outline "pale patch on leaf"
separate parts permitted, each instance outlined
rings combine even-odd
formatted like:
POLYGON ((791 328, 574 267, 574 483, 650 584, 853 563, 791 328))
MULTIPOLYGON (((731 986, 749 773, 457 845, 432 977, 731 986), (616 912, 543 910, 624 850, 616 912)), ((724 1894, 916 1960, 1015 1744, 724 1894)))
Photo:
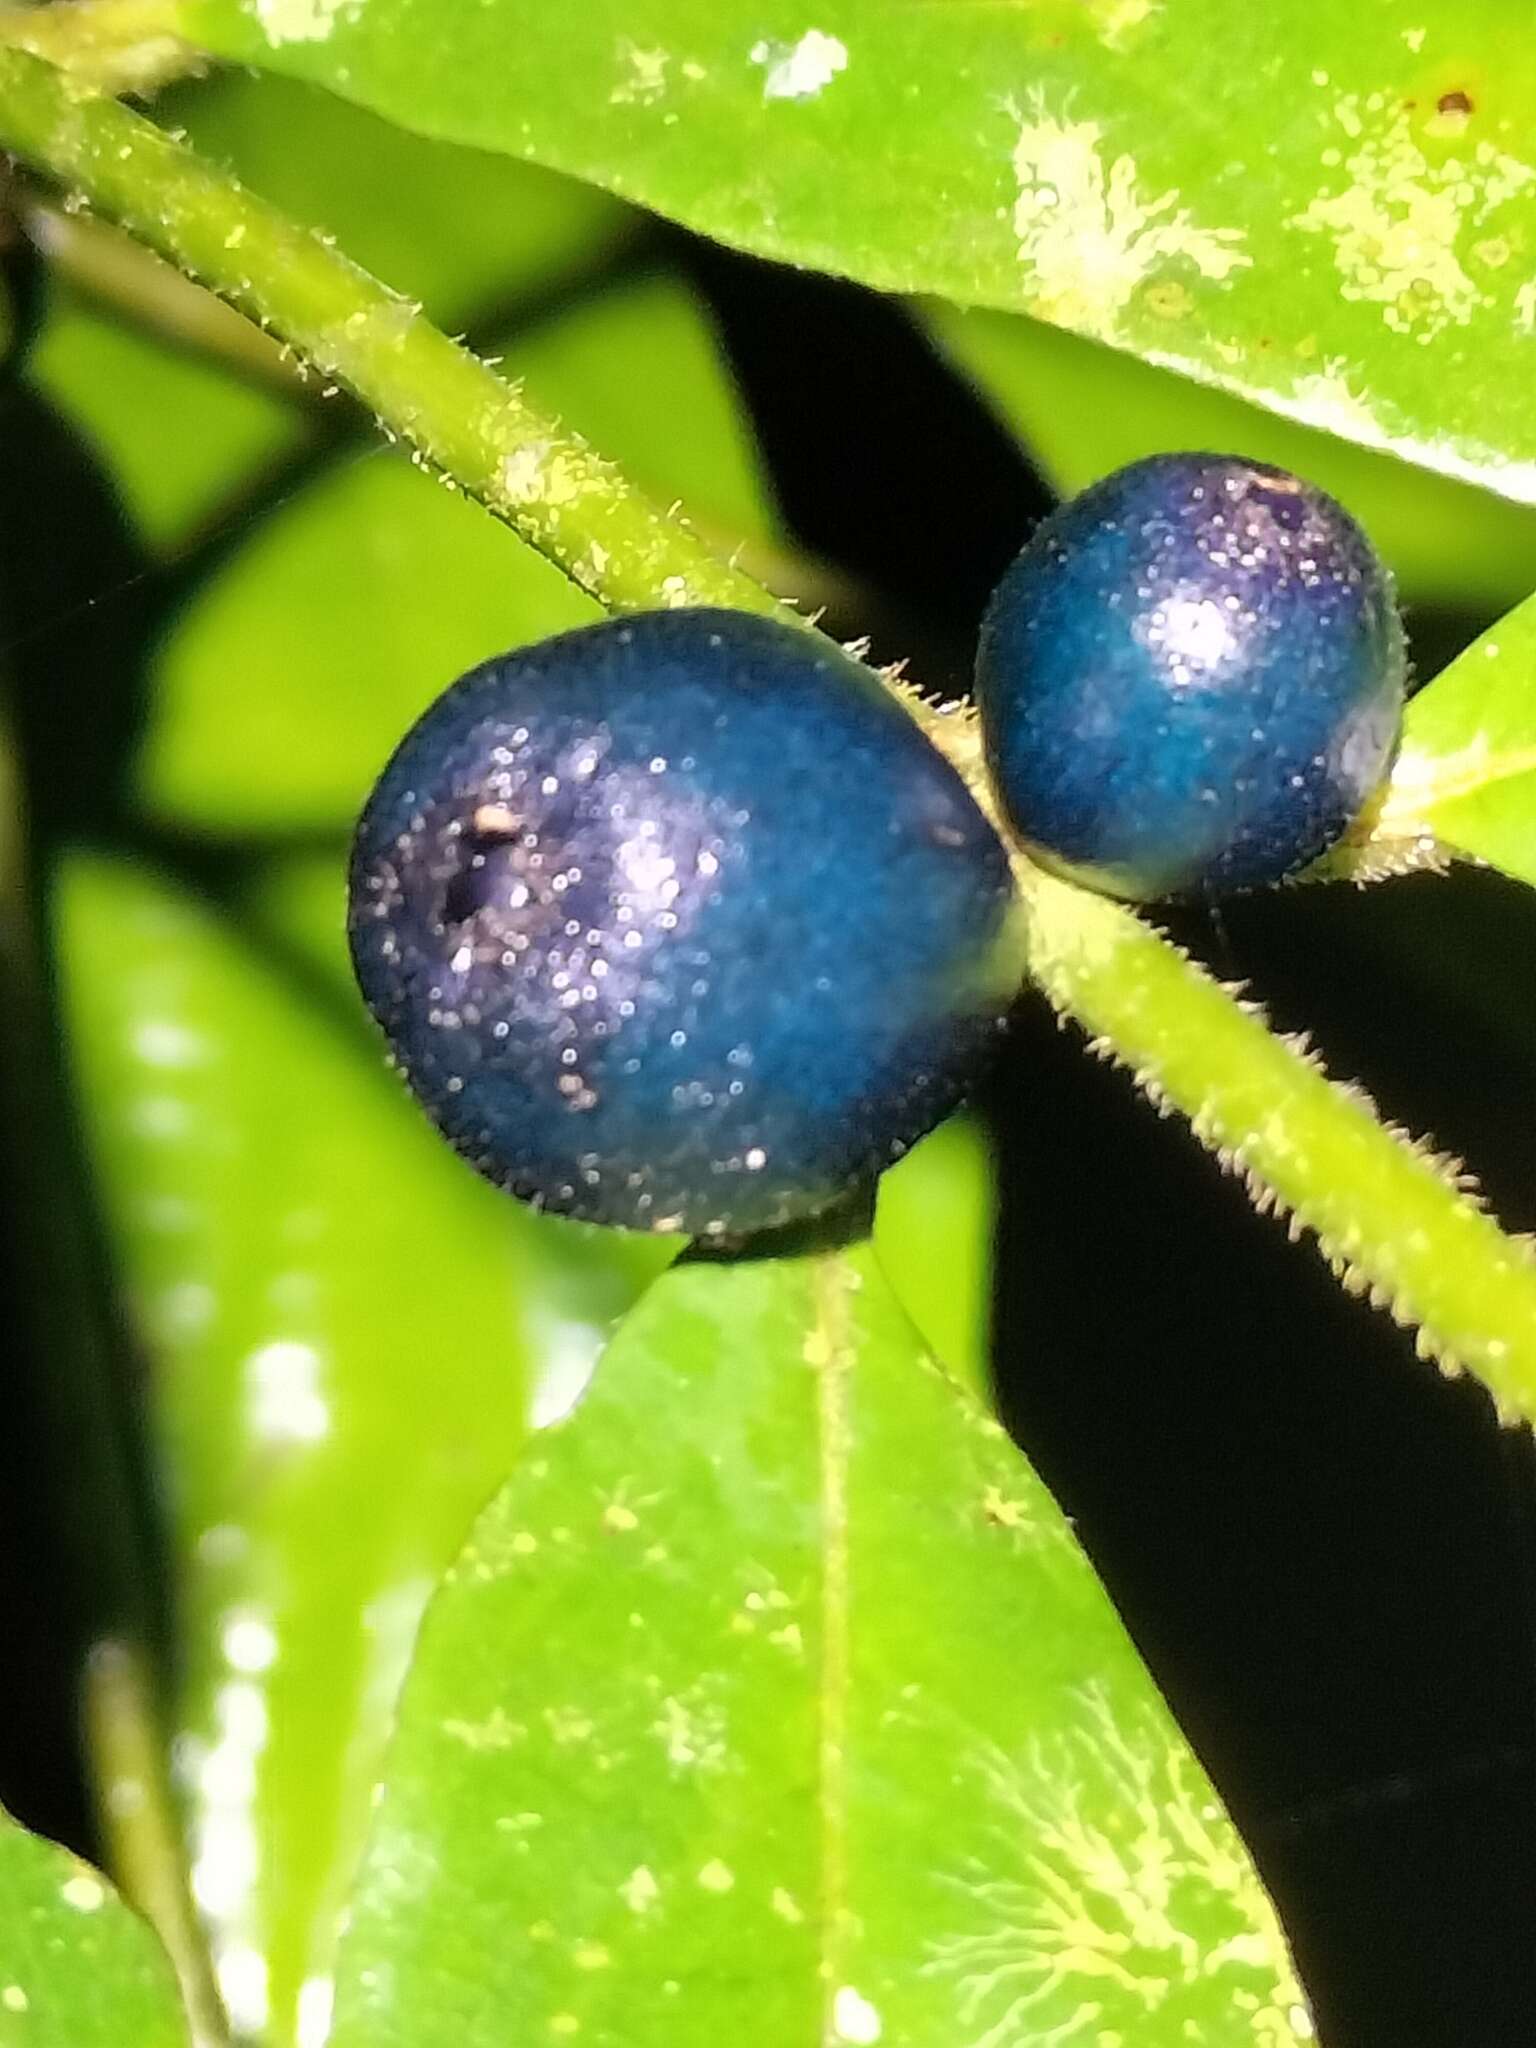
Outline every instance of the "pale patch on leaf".
MULTIPOLYGON (((1497 238, 1485 238, 1464 256, 1460 246, 1464 230, 1481 226, 1536 178, 1536 170, 1483 140, 1464 156, 1433 163, 1419 146, 1406 113, 1398 107, 1384 120, 1382 96, 1344 95, 1333 108, 1336 126, 1357 145, 1341 164, 1348 181, 1340 190, 1323 190, 1286 225, 1332 236, 1343 297, 1378 304, 1388 328, 1427 341, 1451 325, 1465 326, 1479 308, 1494 302, 1468 268, 1498 252, 1497 238)), ((1341 153, 1332 147, 1324 152, 1325 168, 1341 153)))
POLYGON ((1134 36, 1134 32, 1161 10, 1161 0, 1093 0, 1092 11, 1100 42, 1108 49, 1118 52, 1125 48, 1134 36))
POLYGON ((972 2048, 1018 2048, 1040 2039, 1092 2048, 1105 2041, 1142 2039, 1148 2032, 1219 2048, 1229 2018, 1256 2048, 1289 2048, 1313 2038, 1313 2026, 1279 1926, 1232 1825, 1182 1751, 1168 1746, 1153 1726, 1135 1730, 1091 1681, 1081 1690, 1086 1715, 1050 1740, 1032 1739, 1016 1757, 988 1744, 966 1759, 995 1810, 994 1854, 936 1876, 950 1901, 951 1929, 929 1941, 923 1973, 952 1979, 972 2048), (1210 1939, 1217 1925, 1228 1928, 1224 1940, 1210 1939))
POLYGON ((1097 122, 1060 120, 1037 105, 1021 125, 1012 159, 1020 190, 1012 217, 1034 313, 1107 339, 1113 338, 1135 294, 1171 264, 1189 264, 1203 277, 1220 282, 1252 260, 1239 249, 1244 236, 1238 228, 1200 228, 1172 190, 1151 198, 1141 189, 1135 159, 1123 152, 1106 165, 1100 149, 1104 129, 1097 122))
POLYGON ((620 61, 624 68, 623 76, 609 93, 609 103, 649 105, 663 97, 666 90, 666 72, 670 59, 668 51, 658 48, 642 48, 627 38, 621 38, 618 47, 620 61))
POLYGON ((270 45, 275 49, 293 43, 326 41, 343 12, 356 7, 357 0, 256 0, 255 13, 270 45))
POLYGON ((817 97, 848 64, 848 49, 839 39, 813 27, 792 45, 763 40, 755 44, 750 53, 752 63, 765 67, 763 94, 765 100, 799 100, 817 97))

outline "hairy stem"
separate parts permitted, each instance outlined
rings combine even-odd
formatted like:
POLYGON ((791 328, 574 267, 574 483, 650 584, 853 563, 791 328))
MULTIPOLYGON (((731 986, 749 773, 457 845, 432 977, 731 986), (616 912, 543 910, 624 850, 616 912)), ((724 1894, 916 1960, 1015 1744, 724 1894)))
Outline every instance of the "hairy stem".
MULTIPOLYGON (((0 142, 111 216, 276 333, 326 376, 349 385, 377 414, 386 435, 402 438, 612 609, 713 602, 765 614, 779 608, 762 586, 710 556, 681 521, 660 515, 605 461, 421 317, 420 311, 141 118, 105 100, 80 98, 62 75, 18 50, 0 50, 0 142)), ((1020 881, 1033 913, 1031 972, 1053 1002, 1131 1069, 1154 1099, 1180 1108, 1204 1143, 1245 1173, 1262 1204, 1283 1207, 1316 1236, 1347 1284, 1423 1328, 1425 1349, 1483 1374, 1505 1414, 1536 1416, 1536 1266, 1461 1193, 1447 1168, 1381 1126, 1363 1097, 1328 1081, 1300 1047, 1287 1043, 1130 911, 1046 877, 1021 859, 1020 881)), ((969 721, 933 713, 908 696, 909 707, 987 801, 969 721)))
POLYGON ((584 588, 617 609, 712 603, 766 613, 780 609, 763 587, 709 555, 680 519, 665 519, 629 486, 617 468, 542 412, 484 362, 437 331, 418 308, 141 117, 106 99, 77 97, 63 74, 18 49, 0 49, 0 143, 52 175, 278 335, 323 376, 349 388, 375 412, 386 435, 407 440, 419 455, 498 514, 584 588))
POLYGON ((1536 1260, 1461 1191, 1459 1167, 1383 1126, 1363 1092, 1330 1080, 1303 1044, 1274 1035, 1255 1006, 1243 1003, 1122 905, 1084 893, 1031 867, 1022 878, 1031 909, 1030 973, 1056 1006, 1083 1026, 1098 1051, 1126 1066, 1153 1101, 1183 1109, 1199 1139, 1246 1182, 1261 1207, 1289 1211, 1294 1235, 1309 1230, 1345 1286, 1419 1329, 1419 1349, 1450 1369, 1469 1368, 1485 1380, 1505 1421, 1536 1417, 1536 1260))

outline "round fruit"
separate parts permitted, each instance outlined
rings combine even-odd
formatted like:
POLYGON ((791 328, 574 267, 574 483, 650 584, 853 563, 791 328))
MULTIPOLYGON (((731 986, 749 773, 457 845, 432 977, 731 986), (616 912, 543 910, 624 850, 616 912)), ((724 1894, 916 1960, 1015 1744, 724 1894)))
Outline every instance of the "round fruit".
POLYGON ((413 1089, 450 1141, 488 1178, 538 1205, 595 1222, 717 1236, 771 1227, 821 1210, 910 1145, 954 1105, 991 1045, 1022 968, 1007 855, 958 776, 866 669, 799 628, 731 612, 683 609, 599 624, 490 661, 457 681, 406 736, 368 801, 354 845, 348 929, 359 983, 413 1089))
POLYGON ((1231 457, 1172 453, 1134 463, 1093 486, 1045 520, 997 587, 982 625, 976 687, 989 765, 1008 820, 1042 862, 1107 893, 1140 900, 1219 893, 1273 882, 1305 865, 1341 834, 1388 772, 1400 728, 1405 678, 1404 642, 1388 575, 1355 522, 1328 495, 1285 472, 1231 457))

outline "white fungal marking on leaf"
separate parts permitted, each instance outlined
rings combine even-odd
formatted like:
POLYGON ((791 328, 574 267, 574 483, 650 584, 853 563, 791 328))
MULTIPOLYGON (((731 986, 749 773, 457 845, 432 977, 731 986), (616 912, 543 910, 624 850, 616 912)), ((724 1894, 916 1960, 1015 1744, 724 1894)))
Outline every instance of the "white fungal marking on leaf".
POLYGON ((270 47, 277 48, 293 43, 326 41, 343 12, 356 5, 356 0, 255 0, 255 12, 270 47))
POLYGON ((595 1730, 595 1724, 588 1714, 574 1705, 545 1708, 543 1718, 551 1739, 559 1746, 570 1746, 589 1742, 595 1730))
POLYGON ((1514 312, 1517 323, 1523 332, 1529 333, 1536 329, 1536 281, 1528 281, 1517 290, 1514 301, 1514 312))
POLYGON ((1161 10, 1161 0, 1093 0, 1092 14, 1099 39, 1106 48, 1118 52, 1126 47, 1128 39, 1150 18, 1161 10))
POLYGON ((1187 265, 1206 278, 1220 283, 1251 260, 1241 249, 1241 229, 1198 227, 1172 190, 1150 198, 1140 187, 1135 159, 1123 152, 1107 164, 1100 148, 1104 131, 1098 122, 1060 120, 1036 104, 1021 125, 1011 161, 1020 187, 1012 218, 1033 310, 1042 316, 1104 338, 1113 338, 1135 294, 1171 264, 1187 265))
POLYGON ((0 2004, 7 2010, 14 2013, 25 2013, 29 2008, 29 2001, 26 1991, 19 1985, 12 1983, 0 1988, 0 2004))
POLYGON ((479 1753, 507 1751, 518 1746, 527 1738, 527 1725, 513 1720, 499 1704, 481 1720, 445 1718, 441 1725, 443 1734, 464 1747, 479 1753))
POLYGON ((697 1883, 702 1889, 721 1896, 732 1890, 735 1883, 734 1872, 720 1859, 712 1859, 701 1867, 697 1875, 697 1883))
POLYGON ((1029 1501, 1005 1495, 997 1485, 988 1485, 984 1491, 982 1503, 982 1513, 986 1521, 996 1527, 1012 1531, 1033 1533, 1037 1526, 1035 1514, 1029 1501))
POLYGON ((81 1869, 64 1882, 60 1891, 62 1901, 76 1911, 87 1914, 96 1912, 105 1901, 106 1893, 103 1884, 91 1872, 81 1869))
POLYGON ((644 1914, 660 1900, 660 1888, 652 1871, 645 1864, 635 1867, 628 1879, 618 1887, 620 1896, 631 1911, 636 1914, 644 1914))
POLYGON ((667 68, 671 54, 659 48, 644 48, 621 36, 618 45, 618 56, 625 73, 609 94, 610 104, 652 104, 665 94, 667 68))
POLYGON ((1330 237, 1344 298, 1379 305, 1388 328, 1426 343, 1451 326, 1465 326, 1479 308, 1495 302, 1467 272, 1458 247, 1464 231, 1486 224, 1494 213, 1536 180, 1536 170, 1484 140, 1462 153, 1434 163, 1422 150, 1404 109, 1385 112, 1375 96, 1346 95, 1335 104, 1332 115, 1339 129, 1359 145, 1345 157, 1343 189, 1325 188, 1286 225, 1330 237))
POLYGON ((727 1755, 725 1715, 718 1707, 694 1699, 669 1696, 661 1702, 658 1718, 651 1725, 650 1732, 661 1741, 669 1762, 679 1769, 695 1768, 706 1771, 718 1771, 724 1767, 727 1755))
POLYGON ((950 1978, 971 2048, 1018 2048, 1041 2040, 1082 2048, 1140 2038, 1148 2027, 1208 2048, 1238 2037, 1255 2048, 1294 2048, 1313 2033, 1277 1921, 1235 1834, 1191 1760, 1169 1745, 1167 1730, 1149 1715, 1133 1728, 1097 1686, 1082 1693, 1087 1713, 1053 1740, 1036 1739, 1018 1756, 989 1745, 969 1754, 995 1816, 987 1846, 972 1862, 938 1878, 960 1918, 953 1930, 930 1943, 922 1974, 950 1978))
POLYGON ((775 1887, 770 1898, 770 1905, 773 1912, 788 1924, 795 1925, 803 1923, 804 1913, 792 1894, 782 1887, 775 1887))
POLYGON ((870 2048, 881 2039, 883 2028, 881 2017, 876 2007, 852 1985, 843 1985, 835 1992, 832 2003, 833 2028, 838 2039, 853 2044, 858 2048, 870 2048))
POLYGON ((801 100, 817 96, 848 64, 848 49, 839 39, 814 28, 807 31, 794 45, 764 39, 754 44, 749 54, 753 64, 766 68, 762 94, 765 100, 801 100))

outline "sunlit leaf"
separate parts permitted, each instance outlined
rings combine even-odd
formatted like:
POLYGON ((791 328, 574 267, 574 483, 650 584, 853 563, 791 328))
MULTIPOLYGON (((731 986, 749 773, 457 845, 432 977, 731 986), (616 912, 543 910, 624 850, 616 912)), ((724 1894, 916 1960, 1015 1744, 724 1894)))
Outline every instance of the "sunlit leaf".
POLYGON ((678 1267, 628 1320, 577 1415, 536 1447, 484 1517, 431 1610, 411 1676, 342 1956, 335 2048, 483 2048, 566 2037, 602 2048, 715 2043, 1132 2042, 1143 2048, 1234 2039, 1287 2048, 1309 2029, 1269 1905, 1233 1832, 1053 1504, 994 1422, 926 1361, 866 1252, 821 1259, 678 1267))
POLYGON ((452 1157, 372 1052, 308 1007, 197 899, 126 863, 76 857, 59 885, 59 944, 84 1113, 135 1327, 151 1364, 150 1421, 183 1647, 174 1719, 191 1835, 193 1890, 212 1937, 220 1984, 238 2020, 282 2043, 327 2000, 330 1953, 394 1695, 423 1602, 482 1502, 511 1467, 533 1407, 568 1403, 609 1327, 668 1249, 540 1219, 500 1197, 452 1157))
POLYGON ((1525 362, 1535 316, 1536 176, 1524 114, 1536 85, 1536 53, 1523 11, 1500 4, 1318 10, 1312 0, 1281 0, 1246 10, 1132 0, 1042 0, 1028 7, 969 0, 894 8, 885 0, 831 0, 810 17, 787 1, 607 0, 577 10, 545 0, 238 0, 172 0, 184 32, 225 55, 314 79, 411 127, 568 169, 738 246, 882 286, 1029 313, 1223 385, 1308 423, 1536 498, 1536 405, 1525 362))
POLYGON ((1409 706, 1403 748, 1384 807, 1381 827, 1386 833, 1425 830, 1459 851, 1478 857, 1536 886, 1536 603, 1534 599, 1508 615, 1441 673, 1409 706))
POLYGON ((186 2048, 187 2034, 169 1965, 149 1929, 125 1907, 97 1871, 64 1850, 28 1833, 0 1814, 0 2048, 160 2048, 186 2048))
POLYGON ((872 1241, 887 1281, 929 1349, 947 1369, 984 1397, 989 1397, 992 1323, 992 1240, 996 1217, 995 1167, 985 1129, 974 1114, 962 1114, 948 1120, 880 1179, 872 1241))

